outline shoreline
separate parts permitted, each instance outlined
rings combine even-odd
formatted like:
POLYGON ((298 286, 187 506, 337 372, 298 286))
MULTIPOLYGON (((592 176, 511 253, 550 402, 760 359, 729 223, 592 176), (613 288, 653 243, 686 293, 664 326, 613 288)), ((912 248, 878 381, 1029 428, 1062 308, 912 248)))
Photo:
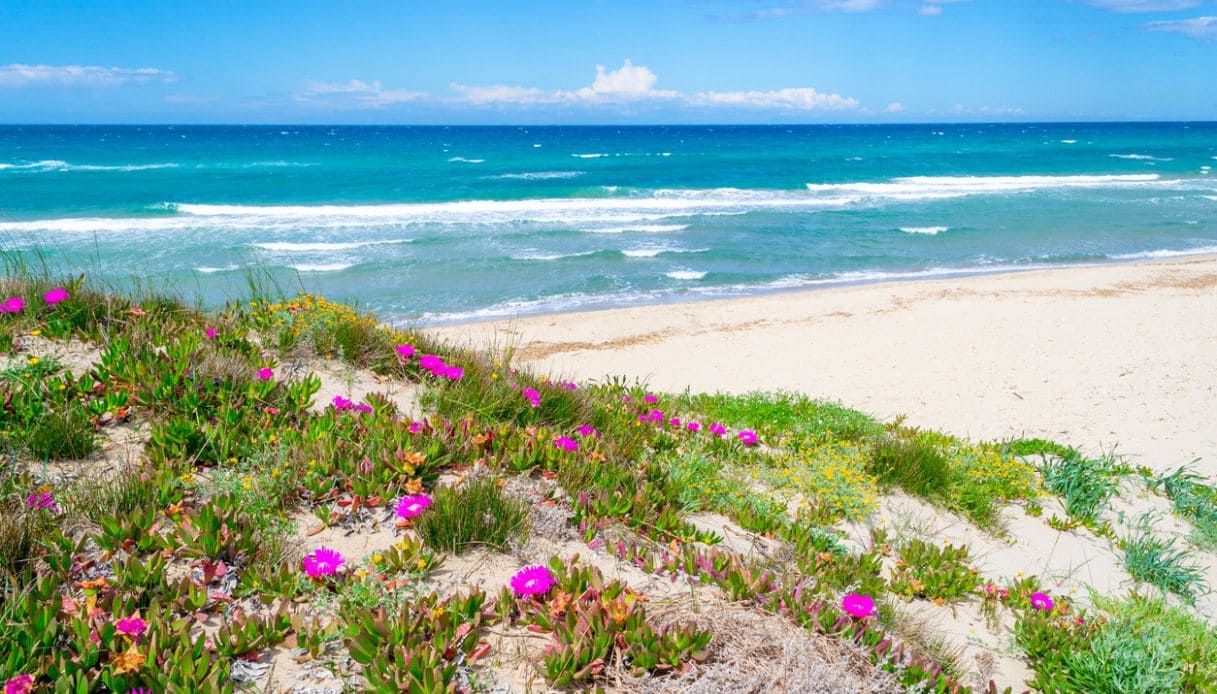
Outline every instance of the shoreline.
MULTIPOLYGON (((392 325, 422 330, 438 330, 509 321, 627 309, 723 301, 734 301, 756 297, 828 291, 854 287, 892 284, 929 282, 1024 273, 1164 262, 1196 258, 1217 257, 1214 247, 1205 246, 1195 252, 1166 250, 1149 251, 1145 253, 1163 253, 1159 256, 1126 258, 1110 257, 1104 260, 1035 264, 1024 266, 1002 265, 990 270, 977 268, 961 269, 940 268, 940 273, 933 268, 903 273, 894 272, 882 277, 855 279, 834 279, 812 280, 798 286, 765 288, 764 284, 732 294, 699 296, 688 294, 671 294, 651 302, 639 303, 615 303, 610 301, 567 309, 509 313, 467 319, 464 314, 451 314, 459 317, 431 322, 414 319, 386 321, 392 325)), ((707 287, 710 292, 717 288, 707 287)))
POLYGON ((1094 451, 1115 446, 1135 463, 1166 471, 1200 458, 1198 469, 1211 475, 1217 467, 1217 253, 1164 258, 794 290, 719 299, 524 316, 428 327, 435 335, 480 346, 512 344, 521 363, 555 375, 593 380, 608 375, 643 378, 656 389, 738 392, 786 389, 843 403, 888 419, 907 414, 908 423, 981 439, 1040 436, 1094 451))

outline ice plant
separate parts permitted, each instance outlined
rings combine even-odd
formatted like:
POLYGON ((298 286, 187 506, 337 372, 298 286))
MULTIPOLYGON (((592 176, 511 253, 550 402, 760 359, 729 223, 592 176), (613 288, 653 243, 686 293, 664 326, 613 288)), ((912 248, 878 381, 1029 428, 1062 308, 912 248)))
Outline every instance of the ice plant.
POLYGON ((751 446, 757 444, 757 434, 751 430, 744 430, 739 432, 737 436, 740 442, 747 446, 751 446))
POLYGON ((1049 595, 1039 592, 1035 592, 1030 598, 1031 605, 1036 609, 1044 611, 1051 611, 1054 606, 1054 602, 1049 595))
POLYGON ((408 519, 416 517, 433 503, 429 495, 422 494, 403 496, 398 502, 396 508, 396 514, 399 518, 408 519))
POLYGON ((561 436, 554 440, 554 445, 561 450, 568 451, 575 451, 579 450, 579 444, 573 439, 565 436, 561 436))
POLYGON ((218 331, 213 328, 208 328, 205 332, 206 338, 211 339, 216 339, 218 336, 218 331))
POLYGON ((842 603, 842 609, 851 616, 857 618, 865 618, 875 614, 876 610, 873 599, 869 596, 856 593, 851 593, 844 596, 842 603))
POLYGON ((526 596, 543 595, 549 592, 556 581, 551 571, 546 567, 539 565, 526 567, 515 574, 511 580, 511 586, 516 596, 526 596))
POLYGON ((463 378, 464 372, 463 368, 455 366, 447 366, 442 373, 442 375, 450 380, 459 380, 463 378))
POLYGON ((415 353, 415 349, 412 345, 406 344, 401 344, 396 346, 396 352, 403 361, 406 360, 415 353))
POLYGON ((55 305, 60 303, 69 298, 69 294, 63 287, 59 287, 47 292, 44 296, 44 301, 50 305, 55 305))
POLYGON ((340 395, 335 395, 332 401, 335 410, 342 411, 353 409, 354 403, 350 400, 340 395))
POLYGON ((532 407, 539 407, 540 401, 540 394, 534 388, 527 388, 522 391, 522 396, 530 402, 532 407))
POLYGON ((445 364, 441 358, 435 355, 422 355, 419 360, 420 368, 435 373, 439 370, 445 368, 445 364))
POLYGON ((716 423, 712 423, 708 428, 711 433, 718 437, 724 436, 726 433, 726 428, 720 424, 716 423))
POLYGON ((593 426, 589 425, 583 425, 576 429, 577 433, 583 438, 592 437, 600 438, 601 436, 597 429, 593 426))
POLYGON ((6 681, 5 685, 4 694, 26 694, 34 690, 34 677, 28 674, 21 674, 6 681))
POLYGON ((0 305, 0 312, 7 313, 19 313, 23 311, 25 304, 24 300, 20 297, 10 297, 2 302, 0 305))
POLYGON ((648 404, 656 404, 659 400, 657 396, 648 394, 644 396, 643 401, 648 404))
POLYGON ((305 556, 301 563, 307 575, 313 578, 318 578, 333 575, 346 564, 345 559, 338 551, 322 547, 305 556))
POLYGON ((695 421, 691 421, 687 423, 686 427, 688 431, 696 433, 701 429, 701 425, 695 421))
POLYGON ((672 417, 669 422, 673 428, 678 428, 681 426, 681 419, 678 417, 672 417))
POLYGON ((29 508, 40 510, 50 510, 57 513, 58 508, 51 493, 40 489, 31 493, 27 499, 27 504, 29 508))
POLYGON ((133 616, 124 619, 118 620, 115 624, 117 631, 138 640, 144 634, 147 629, 147 623, 137 616, 133 616))
POLYGON ((418 421, 412 421, 410 425, 406 428, 410 434, 416 434, 422 431, 423 427, 423 423, 418 421))
POLYGON ((274 371, 268 367, 264 367, 257 372, 257 375, 260 380, 264 382, 269 382, 274 376, 274 371))

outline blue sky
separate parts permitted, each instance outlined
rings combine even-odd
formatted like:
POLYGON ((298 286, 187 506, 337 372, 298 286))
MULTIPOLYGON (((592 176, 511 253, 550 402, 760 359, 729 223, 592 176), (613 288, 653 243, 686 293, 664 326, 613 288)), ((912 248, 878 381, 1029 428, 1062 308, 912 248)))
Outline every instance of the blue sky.
POLYGON ((214 2, 5 0, 0 5, 0 122, 281 123, 720 123, 992 121, 1029 120, 1217 119, 1217 0, 625 0, 321 2, 214 2))

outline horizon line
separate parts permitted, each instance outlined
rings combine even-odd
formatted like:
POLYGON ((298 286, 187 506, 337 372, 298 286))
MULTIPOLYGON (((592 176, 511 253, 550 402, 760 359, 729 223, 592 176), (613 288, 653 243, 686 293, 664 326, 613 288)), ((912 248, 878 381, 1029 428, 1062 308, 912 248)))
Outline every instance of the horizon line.
POLYGON ((0 122, 0 127, 99 127, 103 126, 138 127, 301 127, 309 128, 338 127, 374 128, 378 127, 427 128, 482 128, 613 127, 637 128, 660 127, 775 127, 920 126, 999 125, 1077 125, 1100 124, 1217 124, 1217 118, 1207 119, 1096 119, 1074 120, 1032 120, 970 121, 966 120, 946 121, 904 121, 896 122, 858 121, 778 123, 768 122, 724 122, 578 123, 366 123, 343 122, 323 123, 263 122, 25 122, 0 122))

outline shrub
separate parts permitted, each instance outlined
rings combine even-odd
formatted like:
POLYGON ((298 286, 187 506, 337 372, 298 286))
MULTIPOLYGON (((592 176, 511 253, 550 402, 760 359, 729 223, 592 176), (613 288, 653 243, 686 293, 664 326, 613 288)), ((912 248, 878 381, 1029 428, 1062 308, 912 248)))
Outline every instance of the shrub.
POLYGON ((1165 629, 1151 625, 1144 625, 1135 630, 1125 623, 1111 623, 1090 641, 1089 648, 1068 654, 1065 660, 1069 679, 1078 692, 1110 692, 1124 694, 1149 694, 1180 691, 1182 679, 1180 656, 1165 637, 1165 629))
POLYGON ((1048 462, 1041 467, 1041 475, 1048 490, 1062 498, 1066 511, 1070 516, 1089 522, 1095 521, 1110 499, 1117 491, 1119 475, 1113 456, 1092 460, 1082 458, 1080 454, 1073 454, 1059 460, 1048 462))
POLYGON ((947 459, 937 448, 918 436, 889 435, 877 442, 873 448, 870 470, 880 482, 886 485, 899 487, 913 495, 928 498, 947 498, 953 486, 953 472, 947 459))
POLYGON ((1153 533, 1153 520, 1151 515, 1145 515, 1136 520, 1131 534, 1120 539, 1119 546, 1123 549, 1126 568, 1134 579, 1145 582, 1178 595, 1188 603, 1194 602, 1196 595, 1204 590, 1204 571, 1202 567, 1189 561, 1187 551, 1175 547, 1175 539, 1164 540, 1153 533))
POLYGON ((488 475, 468 476, 460 486, 439 488, 432 497, 432 505, 416 520, 416 528, 426 545, 436 551, 462 552, 474 546, 484 546, 494 549, 503 549, 510 539, 523 530, 528 511, 523 502, 506 496, 495 478, 488 475))

